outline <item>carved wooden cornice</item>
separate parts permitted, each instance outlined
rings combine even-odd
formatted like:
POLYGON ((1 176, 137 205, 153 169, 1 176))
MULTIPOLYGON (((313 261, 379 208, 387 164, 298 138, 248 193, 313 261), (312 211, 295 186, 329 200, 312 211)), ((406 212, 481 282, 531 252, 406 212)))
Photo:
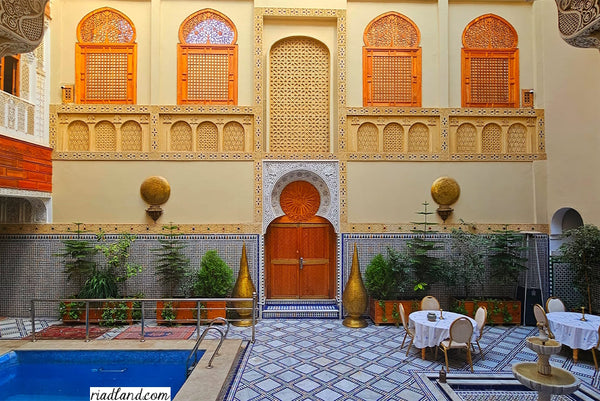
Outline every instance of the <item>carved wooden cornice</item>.
POLYGON ((43 37, 44 29, 44 17, 45 6, 48 0, 0 0, 0 58, 8 55, 31 52, 39 45, 43 37))
POLYGON ((588 48, 596 48, 600 49, 600 0, 591 0, 587 1, 573 0, 556 0, 558 11, 558 25, 561 36, 567 43, 575 47, 588 48))

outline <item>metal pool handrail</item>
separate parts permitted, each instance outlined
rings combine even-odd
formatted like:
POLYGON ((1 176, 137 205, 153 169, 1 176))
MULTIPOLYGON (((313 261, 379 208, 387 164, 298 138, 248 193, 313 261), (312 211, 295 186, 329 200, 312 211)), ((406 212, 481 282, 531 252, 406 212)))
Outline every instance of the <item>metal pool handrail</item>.
POLYGON ((197 351, 201 342, 203 341, 207 333, 211 330, 215 330, 219 333, 220 337, 219 342, 208 363, 207 368, 212 368, 212 362, 215 356, 217 355, 229 329, 229 322, 225 319, 221 318, 214 319, 209 326, 204 330, 202 334, 197 340, 186 361, 186 372, 188 376, 193 368, 194 368, 198 361, 197 356, 197 351), (214 321, 219 319, 224 320, 227 324, 227 328, 225 333, 219 328, 213 325, 214 321), (188 365, 192 357, 194 357, 193 365, 188 365))
MULTIPOLYGON (((85 342, 89 341, 90 324, 89 319, 90 303, 115 302, 139 302, 141 314, 140 325, 141 323, 140 341, 145 341, 144 335, 145 329, 145 312, 147 302, 154 303, 160 301, 171 302, 182 301, 182 298, 121 298, 85 299, 69 298, 67 299, 32 299, 30 308, 31 316, 31 325, 32 329, 31 338, 32 343, 36 341, 36 327, 35 323, 36 313, 36 303, 73 303, 78 302, 85 303, 85 308, 86 314, 85 321, 86 331, 85 342)), ((196 303, 195 311, 200 317, 200 309, 208 309, 200 307, 201 303, 213 301, 225 301, 232 304, 252 301, 252 307, 233 307, 227 306, 226 310, 252 310, 251 325, 251 343, 255 342, 256 319, 257 313, 257 294, 254 292, 252 298, 185 298, 186 301, 192 301, 196 303)), ((200 335, 200 319, 198 317, 196 331, 198 336, 200 335)), ((230 321, 243 321, 249 319, 231 319, 227 324, 227 332, 229 329, 230 321)))

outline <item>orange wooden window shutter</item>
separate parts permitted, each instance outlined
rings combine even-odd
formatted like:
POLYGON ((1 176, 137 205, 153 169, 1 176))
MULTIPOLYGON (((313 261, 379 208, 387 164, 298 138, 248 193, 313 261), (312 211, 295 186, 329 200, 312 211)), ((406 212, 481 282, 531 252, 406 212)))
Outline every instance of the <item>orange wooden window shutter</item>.
POLYGON ((117 103, 134 104, 136 100, 136 50, 137 46, 135 43, 121 44, 86 44, 76 43, 76 87, 77 91, 76 96, 79 103, 117 103))
POLYGON ((208 46, 178 44, 178 104, 190 103, 213 104, 237 104, 237 45, 206 45, 208 46))
POLYGON ((392 49, 363 47, 363 102, 365 106, 421 106, 421 49, 392 49))
POLYGON ((462 79, 463 83, 463 107, 519 107, 519 85, 518 62, 518 49, 509 49, 505 50, 463 49, 462 79))

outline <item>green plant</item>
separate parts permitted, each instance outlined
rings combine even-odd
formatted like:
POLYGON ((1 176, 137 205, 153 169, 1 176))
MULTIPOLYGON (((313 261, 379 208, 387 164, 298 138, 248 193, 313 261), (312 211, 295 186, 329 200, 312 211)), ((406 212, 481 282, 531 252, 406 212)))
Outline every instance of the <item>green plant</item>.
POLYGON ((485 251, 488 241, 484 236, 475 234, 461 229, 452 229, 450 237, 450 255, 448 261, 448 269, 446 269, 446 282, 451 286, 462 286, 466 298, 471 298, 474 287, 478 287, 480 295, 482 291, 486 270, 486 264, 485 251))
POLYGON ((392 310, 392 317, 394 320, 395 325, 398 327, 400 323, 401 318, 400 315, 399 307, 397 303, 393 303, 392 310))
MULTIPOLYGON (((135 321, 140 321, 142 316, 142 303, 139 301, 133 301, 132 304, 132 320, 135 321)), ((144 292, 139 292, 134 295, 134 298, 138 298, 138 299, 146 297, 145 296, 144 292)))
POLYGON ((121 325, 127 323, 127 317, 129 308, 126 302, 109 302, 104 305, 101 319, 100 324, 106 326, 114 326, 121 325))
POLYGON ((399 295, 406 290, 409 282, 410 274, 410 267, 407 258, 403 255, 389 247, 388 246, 386 258, 381 254, 377 254, 371 261, 367 267, 365 273, 365 286, 370 296, 375 299, 380 300, 385 300, 398 299, 399 295))
POLYGON ((501 284, 516 283, 521 272, 527 270, 527 258, 523 257, 524 252, 528 249, 524 241, 524 235, 511 230, 509 230, 506 226, 491 237, 490 253, 488 257, 491 271, 491 276, 501 284))
POLYGON ((444 276, 445 265, 442 259, 434 255, 435 251, 441 250, 444 247, 436 241, 428 238, 427 235, 435 223, 428 222, 427 216, 434 213, 427 210, 429 203, 423 202, 424 210, 416 213, 423 216, 424 220, 421 222, 414 222, 412 223, 422 228, 412 230, 416 235, 407 242, 409 262, 416 279, 414 286, 414 292, 423 292, 428 284, 432 284, 439 281, 444 276))
POLYGON ((79 293, 79 298, 90 299, 117 298, 118 294, 118 289, 116 280, 110 271, 95 270, 92 274, 86 281, 83 287, 79 293))
POLYGON ((67 275, 67 279, 71 281, 77 278, 84 282, 96 268, 96 262, 92 259, 99 251, 87 240, 82 238, 81 234, 85 232, 81 228, 82 223, 76 222, 76 237, 72 239, 65 239, 61 241, 64 246, 63 252, 53 254, 64 259, 64 268, 67 275))
POLYGON ((59 313, 62 318, 68 318, 72 320, 78 320, 85 309, 85 302, 67 302, 69 303, 59 302, 59 313))
POLYGON ((178 238, 179 234, 175 232, 179 227, 176 225, 171 224, 162 227, 169 232, 164 234, 164 238, 159 238, 160 248, 151 249, 157 253, 158 257, 156 269, 156 273, 159 278, 159 281, 165 285, 165 296, 172 298, 176 290, 180 285, 183 279, 189 271, 190 261, 182 252, 187 245, 178 238))
POLYGON ((161 312, 161 318, 167 322, 167 324, 171 325, 174 321, 176 317, 175 309, 174 308, 172 302, 165 302, 163 308, 161 312))
POLYGON ((466 308, 463 303, 456 301, 452 304, 451 311, 457 313, 464 315, 467 315, 467 311, 466 308))
POLYGON ((127 233, 123 233, 116 242, 110 243, 106 243, 106 235, 101 229, 97 236, 99 242, 101 243, 95 247, 105 256, 108 272, 112 274, 115 278, 116 282, 121 282, 135 276, 143 270, 142 265, 133 263, 129 262, 131 244, 136 240, 136 235, 127 233))
POLYGON ((596 225, 587 224, 577 228, 569 230, 565 233, 566 241, 559 247, 560 253, 556 259, 560 262, 569 264, 574 274, 574 285, 583 297, 588 299, 588 311, 592 313, 592 297, 591 288, 597 287, 600 280, 600 230, 596 225))
POLYGON ((233 287, 233 271, 219 256, 216 250, 210 250, 206 252, 201 261, 200 270, 197 272, 193 287, 195 295, 199 297, 210 298, 220 298, 225 297, 229 294, 233 287))

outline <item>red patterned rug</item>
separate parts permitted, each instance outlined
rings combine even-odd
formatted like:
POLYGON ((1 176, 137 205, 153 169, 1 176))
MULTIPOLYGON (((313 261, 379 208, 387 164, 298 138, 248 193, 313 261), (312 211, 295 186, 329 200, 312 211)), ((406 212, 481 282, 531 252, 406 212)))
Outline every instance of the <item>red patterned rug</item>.
MULTIPOLYGON (((195 326, 184 326, 180 327, 146 327, 144 331, 144 338, 149 339, 163 339, 174 340, 189 339, 196 329, 195 326)), ((115 337, 115 339, 140 339, 141 326, 134 326, 127 329, 115 337)))
MULTIPOLYGON (((86 330, 84 325, 80 326, 64 325, 52 325, 36 333, 36 338, 45 339, 86 339, 86 330)), ((94 339, 99 337, 108 332, 111 328, 106 327, 90 326, 89 331, 89 338, 94 339)), ((27 339, 31 339, 31 335, 24 338, 27 339)))

